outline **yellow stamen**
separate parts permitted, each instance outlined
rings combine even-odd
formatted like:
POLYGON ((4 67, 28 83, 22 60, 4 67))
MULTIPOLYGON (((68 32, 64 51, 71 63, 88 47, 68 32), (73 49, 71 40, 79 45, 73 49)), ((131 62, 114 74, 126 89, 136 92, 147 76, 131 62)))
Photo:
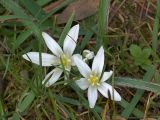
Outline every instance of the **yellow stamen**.
POLYGON ((88 79, 89 82, 92 86, 99 85, 99 78, 95 75, 93 75, 91 74, 88 79))
POLYGON ((66 55, 62 55, 61 58, 61 63, 64 67, 65 68, 66 68, 70 65, 71 61, 66 55))

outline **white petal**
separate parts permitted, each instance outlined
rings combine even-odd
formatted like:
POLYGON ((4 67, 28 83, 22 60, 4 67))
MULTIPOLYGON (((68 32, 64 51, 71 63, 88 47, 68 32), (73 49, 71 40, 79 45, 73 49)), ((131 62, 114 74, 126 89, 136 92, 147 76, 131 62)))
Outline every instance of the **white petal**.
POLYGON ((83 52, 83 56, 88 59, 92 59, 94 56, 94 52, 89 50, 84 50, 83 52))
POLYGON ((42 84, 45 84, 46 80, 47 82, 53 73, 54 73, 55 69, 54 69, 47 74, 42 82, 42 84))
POLYGON ((87 89, 89 87, 89 83, 88 82, 85 78, 81 78, 80 80, 75 81, 78 86, 83 90, 87 89))
POLYGON ((108 95, 108 91, 110 93, 112 101, 114 99, 116 101, 121 101, 121 96, 119 94, 114 88, 112 90, 112 86, 104 82, 102 83, 101 84, 98 88, 99 92, 105 97, 108 98, 109 96, 108 95), (113 94, 114 94, 114 95, 113 96, 113 94))
POLYGON ((62 69, 56 68, 52 71, 46 75, 45 79, 42 81, 42 84, 45 84, 46 87, 48 87, 55 83, 59 78, 61 75, 63 71, 62 69), (51 76, 52 73, 52 76, 51 76), (51 77, 50 76, 51 76, 51 77), (50 78, 49 77, 50 77, 50 78))
POLYGON ((98 97, 97 88, 92 86, 91 85, 88 89, 88 99, 90 108, 94 108, 96 102, 98 97))
POLYGON ((92 71, 93 71, 99 75, 101 75, 103 69, 104 63, 104 50, 102 46, 97 53, 97 54, 94 59, 93 62, 92 67, 92 71))
POLYGON ((78 24, 74 26, 73 26, 68 33, 64 41, 63 48, 63 49, 65 53, 66 54, 70 56, 72 55, 75 49, 78 37, 79 31, 79 24, 78 24))
POLYGON ((101 82, 103 82, 109 79, 111 76, 113 72, 114 71, 109 71, 111 72, 104 72, 104 73, 101 79, 101 82))
POLYGON ((61 48, 57 42, 51 37, 46 33, 44 32, 42 32, 42 35, 48 48, 52 51, 52 53, 56 55, 57 56, 61 56, 59 55, 63 54, 63 52, 61 48))
POLYGON ((74 54, 71 58, 71 62, 72 60, 71 65, 74 66, 76 65, 74 59, 74 57, 78 57, 78 58, 82 59, 82 56, 79 54, 74 54))
MULTIPOLYGON (((42 66, 49 66, 58 65, 59 64, 59 60, 56 56, 49 54, 45 53, 41 53, 42 61, 42 66)), ((37 52, 29 52, 21 56, 23 57, 23 58, 29 61, 38 65, 40 65, 39 57, 39 53, 37 52)))
POLYGON ((76 65, 78 68, 78 69, 82 75, 86 78, 88 78, 88 77, 91 73, 91 69, 89 67, 82 59, 78 57, 74 57, 74 61, 76 65))

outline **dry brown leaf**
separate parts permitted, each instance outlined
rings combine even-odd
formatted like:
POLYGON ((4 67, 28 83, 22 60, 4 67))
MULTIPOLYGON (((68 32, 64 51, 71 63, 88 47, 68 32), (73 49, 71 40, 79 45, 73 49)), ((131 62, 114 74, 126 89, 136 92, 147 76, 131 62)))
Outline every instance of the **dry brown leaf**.
POLYGON ((43 10, 47 13, 49 13, 52 9, 57 7, 66 0, 59 0, 57 1, 52 3, 43 8, 43 10))
POLYGON ((57 24, 59 24, 66 23, 68 19, 74 11, 75 13, 74 21, 75 20, 81 20, 90 16, 96 13, 97 11, 98 6, 99 4, 99 0, 77 0, 77 1, 70 4, 61 14, 57 14, 56 17, 57 15, 57 24))

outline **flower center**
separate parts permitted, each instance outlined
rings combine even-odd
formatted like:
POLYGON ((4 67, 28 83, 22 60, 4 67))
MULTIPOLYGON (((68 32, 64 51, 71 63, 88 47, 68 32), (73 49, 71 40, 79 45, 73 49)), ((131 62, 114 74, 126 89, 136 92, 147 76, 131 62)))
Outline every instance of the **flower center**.
POLYGON ((64 67, 65 68, 66 68, 70 65, 71 61, 66 55, 62 55, 61 58, 61 63, 64 67))
POLYGON ((99 85, 99 78, 95 75, 93 75, 91 74, 88 79, 89 82, 92 86, 99 85))

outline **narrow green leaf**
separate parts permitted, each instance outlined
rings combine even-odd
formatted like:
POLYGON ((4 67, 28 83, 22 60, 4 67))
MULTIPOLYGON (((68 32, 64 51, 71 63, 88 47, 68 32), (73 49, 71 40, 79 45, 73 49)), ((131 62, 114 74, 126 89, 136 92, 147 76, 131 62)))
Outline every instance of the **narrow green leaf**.
POLYGON ((35 94, 31 91, 29 93, 25 93, 20 99, 19 103, 18 104, 18 109, 20 112, 24 112, 32 103, 35 98, 35 94))
POLYGON ((108 21, 108 17, 110 2, 110 0, 100 0, 99 3, 100 1, 99 5, 98 18, 98 38, 96 44, 99 49, 100 45, 102 45, 104 38, 104 34, 105 36, 106 28, 108 23, 107 19, 108 21))
POLYGON ((152 47, 155 52, 156 52, 158 44, 158 33, 159 27, 160 13, 160 0, 157 0, 157 10, 156 15, 154 21, 153 29, 152 36, 152 47))
POLYGON ((160 93, 160 85, 156 83, 148 82, 138 79, 134 79, 123 77, 116 77, 115 80, 115 84, 117 85, 130 87, 140 89, 149 91, 157 93, 160 93))
POLYGON ((52 1, 53 0, 37 0, 37 4, 39 4, 41 6, 45 5, 52 1))
MULTIPOLYGON (((137 117, 138 118, 143 118, 144 114, 144 113, 139 110, 140 109, 134 108, 133 113, 133 115, 137 117)), ((123 107, 126 108, 127 107, 129 103, 127 101, 123 100, 120 100, 122 101, 117 103, 119 104, 123 107)))
MULTIPOLYGON (((141 98, 144 93, 144 90, 137 90, 136 93, 131 101, 124 110, 123 109, 122 116, 127 119, 129 118, 129 117, 133 111, 138 102, 141 98)), ((152 78, 155 72, 155 68, 151 66, 149 70, 148 68, 148 70, 144 76, 143 79, 143 81, 150 81, 152 78)))
POLYGON ((88 31, 87 30, 86 34, 83 39, 81 43, 81 50, 83 50, 90 39, 92 37, 93 33, 94 32, 88 31))
POLYGON ((20 0, 20 2, 28 11, 29 9, 30 14, 31 13, 33 17, 37 18, 37 20, 40 20, 44 18, 46 14, 45 13, 43 10, 35 1, 31 0, 20 0))
POLYGON ((0 2, 7 10, 11 11, 14 15, 19 16, 20 16, 25 19, 21 19, 23 24, 30 28, 30 30, 35 31, 33 32, 37 35, 38 30, 39 32, 38 28, 33 22, 29 15, 27 15, 25 11, 16 1, 8 0, 1 0, 0 2))
POLYGON ((16 42, 15 40, 13 46, 14 50, 18 48, 32 33, 32 31, 31 30, 28 30, 21 32, 21 34, 17 37, 16 42))
POLYGON ((80 104, 80 102, 74 99, 70 98, 57 95, 55 95, 55 98, 60 101, 73 105, 75 105, 79 106, 80 104))
MULTIPOLYGON (((82 104, 79 102, 79 101, 72 98, 65 97, 63 96, 55 95, 55 99, 56 97, 57 101, 67 103, 73 105, 77 105, 78 106, 82 104)), ((141 118, 143 117, 143 112, 142 112, 136 108, 134 108, 133 113, 136 117, 141 118)), ((116 102, 119 104, 123 107, 125 108, 125 106, 126 108, 129 103, 127 101, 123 100, 120 102, 116 102)), ((98 106, 95 106, 95 110, 99 113, 101 113, 102 112, 102 108, 98 106)))
POLYGON ((3 103, 3 101, 0 95, 0 119, 5 120, 5 116, 4 118, 5 114, 5 112, 3 106, 4 108, 3 103))
POLYGON ((14 113, 12 117, 12 120, 20 120, 20 118, 18 114, 16 113, 14 113))
POLYGON ((70 17, 68 21, 67 22, 67 23, 64 28, 62 33, 61 34, 60 38, 59 39, 59 44, 62 45, 66 36, 70 29, 73 21, 74 16, 74 12, 73 12, 70 17))
POLYGON ((5 16, 0 16, 0 20, 3 21, 7 20, 20 18, 24 19, 24 17, 13 15, 3 15, 5 16))
POLYGON ((9 70, 10 60, 11 56, 9 55, 7 59, 6 63, 4 63, 5 65, 5 69, 4 74, 2 79, 4 79, 7 74, 7 73, 9 70))
POLYGON ((60 116, 57 110, 58 109, 57 106, 56 102, 53 95, 51 91, 49 89, 49 96, 53 106, 54 112, 56 119, 56 120, 60 120, 60 116))
POLYGON ((0 2, 5 8, 14 13, 18 16, 24 17, 24 18, 28 19, 29 17, 25 12, 23 8, 18 5, 15 1, 9 0, 0 0, 0 2))

